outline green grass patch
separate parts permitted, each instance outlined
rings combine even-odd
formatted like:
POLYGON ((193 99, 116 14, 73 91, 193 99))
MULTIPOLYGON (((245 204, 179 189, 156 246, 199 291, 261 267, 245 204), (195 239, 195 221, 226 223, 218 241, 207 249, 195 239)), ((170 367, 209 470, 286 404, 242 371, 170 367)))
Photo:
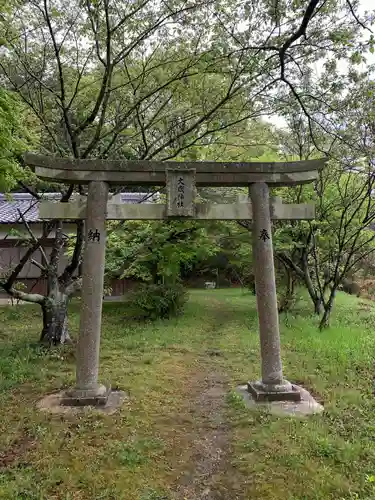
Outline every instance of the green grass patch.
MULTIPOLYGON (((72 385, 74 381, 75 358, 74 347, 60 348, 50 351, 37 345, 42 322, 40 312, 37 306, 2 307, 0 314, 0 499, 80 499, 171 500, 175 497, 182 474, 195 465, 192 446, 199 422, 193 409, 197 389, 193 382, 199 373, 221 372, 228 382, 228 391, 224 399, 225 427, 229 442, 226 466, 215 480, 217 490, 225 499, 350 500, 375 499, 375 405, 373 393, 375 308, 372 303, 339 293, 331 328, 320 333, 308 302, 300 301, 294 311, 280 318, 282 353, 286 378, 309 389, 325 406, 325 414, 305 419, 280 418, 263 411, 249 411, 235 391, 236 385, 259 378, 260 368, 255 297, 237 290, 192 291, 184 316, 168 320, 142 323, 130 321, 122 303, 104 304, 100 378, 127 391, 130 397, 116 414, 109 416, 88 411, 80 415, 58 416, 41 413, 36 408, 37 401, 45 394, 72 385)), ((79 320, 79 304, 72 304, 70 312, 70 326, 73 336, 77 335, 79 320)))

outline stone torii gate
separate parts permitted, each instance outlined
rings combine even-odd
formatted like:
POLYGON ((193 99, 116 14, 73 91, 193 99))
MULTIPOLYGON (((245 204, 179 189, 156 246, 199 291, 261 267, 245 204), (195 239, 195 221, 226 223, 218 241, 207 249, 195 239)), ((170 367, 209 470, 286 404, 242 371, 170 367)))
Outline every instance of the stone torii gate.
POLYGON ((106 220, 187 218, 205 220, 253 220, 253 249, 255 260, 255 279, 261 351, 261 381, 247 383, 247 389, 254 401, 301 401, 301 389, 284 380, 280 352, 280 340, 271 226, 271 220, 314 219, 315 207, 311 204, 283 204, 279 198, 270 199, 269 187, 288 186, 309 183, 317 179, 319 171, 324 167, 325 159, 291 162, 253 162, 249 163, 211 162, 112 161, 93 159, 69 159, 49 157, 26 153, 25 161, 40 178, 56 182, 88 185, 88 196, 69 203, 40 202, 40 215, 41 219, 86 219, 86 228, 83 264, 80 328, 77 347, 76 388, 66 392, 61 401, 66 405, 107 405, 111 389, 98 383, 100 338, 106 238, 106 220), (128 205, 111 203, 108 199, 109 185, 129 185, 167 186, 167 204, 128 205), (248 186, 251 201, 232 204, 195 204, 195 186, 248 186))

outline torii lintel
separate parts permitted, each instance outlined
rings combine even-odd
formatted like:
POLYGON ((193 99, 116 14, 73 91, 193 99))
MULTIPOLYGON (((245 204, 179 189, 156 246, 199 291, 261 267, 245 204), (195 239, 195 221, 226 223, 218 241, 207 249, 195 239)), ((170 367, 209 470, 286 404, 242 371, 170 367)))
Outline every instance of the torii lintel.
POLYGON ((24 158, 25 163, 34 169, 38 177, 51 181, 78 184, 87 184, 93 181, 103 181, 112 184, 135 185, 166 185, 167 170, 195 170, 195 182, 197 186, 246 186, 255 182, 264 182, 274 187, 309 183, 317 179, 327 160, 325 158, 301 161, 279 162, 221 162, 201 161, 193 162, 138 160, 73 159, 38 155, 31 153, 25 153, 24 158))

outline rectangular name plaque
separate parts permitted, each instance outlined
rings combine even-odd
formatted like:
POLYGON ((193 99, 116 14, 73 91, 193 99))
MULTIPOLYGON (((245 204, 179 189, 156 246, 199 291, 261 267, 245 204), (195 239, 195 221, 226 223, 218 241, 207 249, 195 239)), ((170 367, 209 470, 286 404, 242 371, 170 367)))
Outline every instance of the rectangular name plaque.
POLYGON ((195 200, 195 179, 196 169, 168 169, 166 171, 167 200, 167 217, 195 217, 195 212, 194 202, 195 200))

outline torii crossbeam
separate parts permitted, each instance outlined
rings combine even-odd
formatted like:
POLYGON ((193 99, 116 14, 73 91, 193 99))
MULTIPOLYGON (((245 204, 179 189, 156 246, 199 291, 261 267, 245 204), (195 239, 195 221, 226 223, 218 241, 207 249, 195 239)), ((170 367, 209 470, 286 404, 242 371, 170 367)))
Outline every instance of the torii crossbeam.
POLYGON ((105 222, 109 219, 167 219, 172 218, 238 220, 253 220, 253 251, 256 264, 255 277, 261 351, 262 377, 259 382, 248 382, 248 389, 255 401, 270 400, 300 401, 301 390, 283 378, 280 351, 280 340, 271 227, 271 219, 314 219, 315 212, 313 204, 283 205, 279 198, 270 199, 269 187, 298 185, 315 181, 325 163, 325 159, 290 162, 185 162, 85 160, 47 157, 28 153, 25 157, 25 163, 34 168, 39 177, 50 181, 74 184, 88 184, 88 196, 71 203, 60 203, 42 202, 40 209, 41 219, 86 219, 86 241, 83 264, 81 320, 77 351, 77 372, 76 387, 65 394, 62 403, 80 405, 107 404, 109 390, 98 383, 99 355, 106 235, 105 222), (127 205, 115 204, 108 200, 109 187, 113 184, 167 186, 167 204, 127 205), (248 186, 251 202, 231 204, 195 204, 196 186, 248 186))

